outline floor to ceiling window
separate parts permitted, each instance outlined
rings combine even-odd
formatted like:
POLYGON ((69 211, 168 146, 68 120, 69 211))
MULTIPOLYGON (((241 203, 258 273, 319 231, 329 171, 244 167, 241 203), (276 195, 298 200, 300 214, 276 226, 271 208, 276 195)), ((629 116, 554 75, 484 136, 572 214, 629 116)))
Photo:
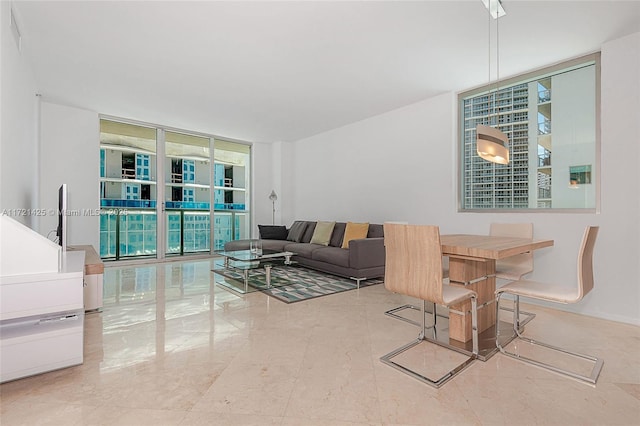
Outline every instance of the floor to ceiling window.
POLYGON ((206 253, 223 248, 225 242, 236 239, 247 238, 250 232, 249 207, 250 145, 218 139, 207 135, 200 135, 102 118, 100 144, 100 194, 101 200, 100 253, 102 258, 115 260, 127 258, 173 256, 194 253, 206 253))
POLYGON ((211 173, 210 150, 210 138, 172 132, 165 132, 165 207, 167 238, 166 253, 170 255, 200 252, 209 252, 211 248, 210 239, 210 197, 211 193, 210 178, 211 173))
POLYGON ((229 141, 216 139, 214 154, 215 158, 214 171, 214 249, 219 250, 224 248, 224 243, 231 240, 249 238, 250 223, 249 218, 249 199, 250 147, 229 141))
POLYGON ((157 197, 156 178, 156 129, 132 124, 101 120, 100 127, 100 203, 101 207, 100 226, 100 254, 103 259, 114 259, 156 255, 156 201, 157 197))

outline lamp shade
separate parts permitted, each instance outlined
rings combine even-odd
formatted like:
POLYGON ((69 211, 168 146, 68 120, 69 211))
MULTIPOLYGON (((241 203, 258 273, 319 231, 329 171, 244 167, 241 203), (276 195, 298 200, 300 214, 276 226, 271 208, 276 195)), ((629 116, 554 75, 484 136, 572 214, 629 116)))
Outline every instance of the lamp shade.
POLYGON ((495 128, 483 125, 477 125, 476 130, 476 134, 477 152, 480 157, 488 161, 500 164, 509 164, 509 144, 508 137, 502 132, 495 128))

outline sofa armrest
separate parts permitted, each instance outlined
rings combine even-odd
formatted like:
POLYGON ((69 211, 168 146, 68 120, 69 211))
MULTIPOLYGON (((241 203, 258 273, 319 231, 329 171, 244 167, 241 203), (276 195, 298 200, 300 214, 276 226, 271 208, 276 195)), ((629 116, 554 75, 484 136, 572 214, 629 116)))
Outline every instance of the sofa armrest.
POLYGON ((349 265, 351 268, 360 269, 373 267, 384 266, 385 262, 385 253, 384 240, 383 236, 378 238, 370 238, 351 240, 349 243, 349 265))

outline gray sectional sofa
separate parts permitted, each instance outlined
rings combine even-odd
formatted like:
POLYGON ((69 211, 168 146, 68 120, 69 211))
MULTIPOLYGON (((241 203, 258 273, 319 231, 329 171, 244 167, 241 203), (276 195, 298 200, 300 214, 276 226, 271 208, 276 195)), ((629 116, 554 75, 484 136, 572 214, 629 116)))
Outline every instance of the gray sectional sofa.
MULTIPOLYGON (((377 224, 369 224, 367 238, 350 240, 347 248, 341 248, 347 223, 341 222, 336 222, 328 245, 311 243, 317 222, 311 221, 295 221, 291 228, 279 227, 268 227, 260 226, 262 244, 262 248, 283 251, 289 251, 296 254, 293 258, 298 264, 309 268, 336 275, 353 279, 357 281, 358 287, 362 280, 384 276, 385 268, 385 254, 383 232, 383 225, 377 224), (304 223, 304 231, 297 237, 291 234, 295 227, 300 232, 301 223, 304 223), (262 238, 262 235, 277 238, 262 238)), ((237 240, 225 243, 225 251, 249 249, 249 240, 237 240)))

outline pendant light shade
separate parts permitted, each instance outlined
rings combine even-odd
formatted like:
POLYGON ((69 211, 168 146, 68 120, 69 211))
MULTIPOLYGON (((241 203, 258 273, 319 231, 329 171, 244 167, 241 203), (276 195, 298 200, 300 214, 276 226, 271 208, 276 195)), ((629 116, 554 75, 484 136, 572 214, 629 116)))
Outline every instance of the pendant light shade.
POLYGON ((509 146, 508 137, 502 132, 495 128, 483 125, 477 125, 476 130, 476 136, 477 152, 480 157, 488 161, 500 164, 509 164, 509 146))

